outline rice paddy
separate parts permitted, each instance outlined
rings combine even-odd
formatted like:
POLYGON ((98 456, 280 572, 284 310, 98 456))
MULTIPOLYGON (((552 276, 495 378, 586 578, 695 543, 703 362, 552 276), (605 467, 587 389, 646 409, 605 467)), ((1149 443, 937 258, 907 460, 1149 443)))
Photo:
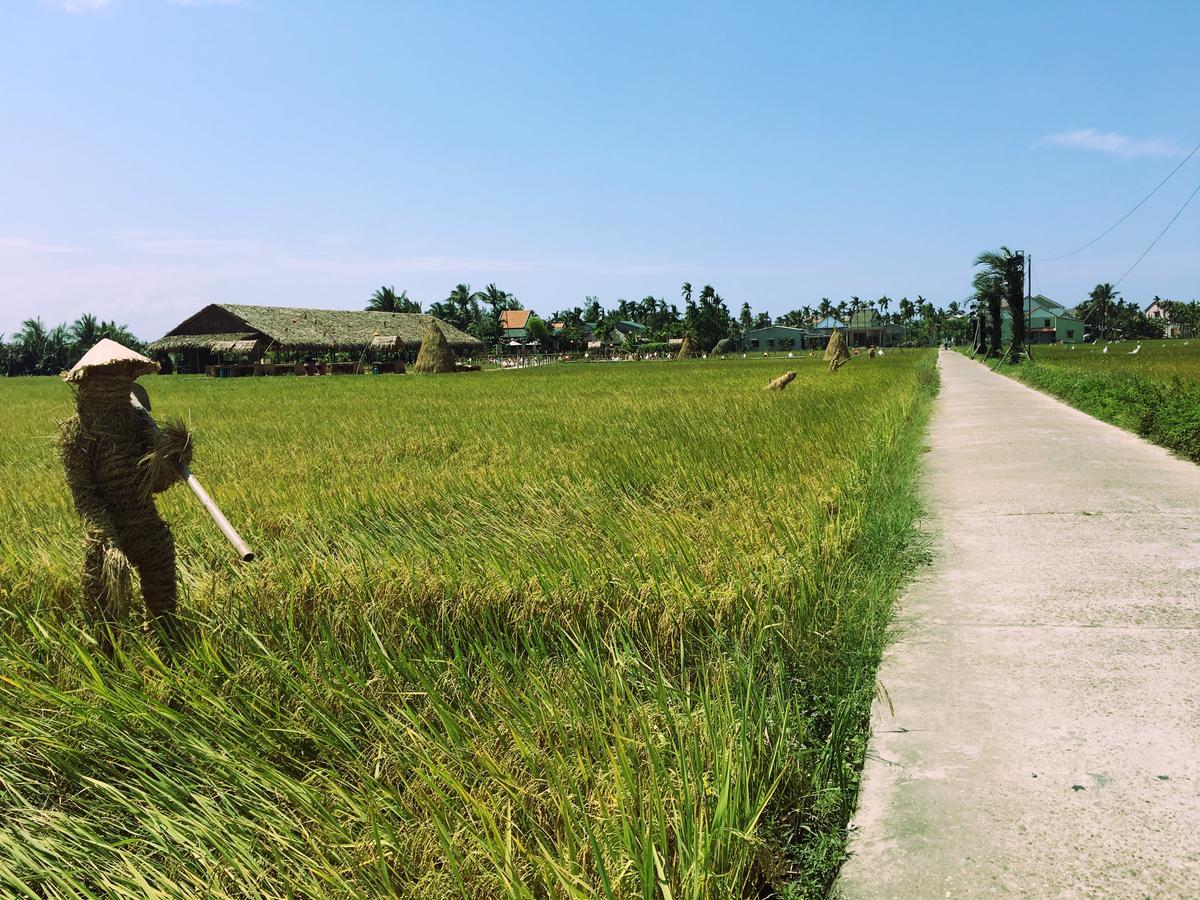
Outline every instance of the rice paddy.
POLYGON ((1200 340, 1167 340, 1127 341, 1089 345, 1036 347, 1034 363, 1010 368, 1010 372, 1035 387, 1041 388, 1092 415, 1136 433, 1200 463, 1200 340))
POLYGON ((184 418, 196 429, 195 471, 259 555, 242 566, 188 494, 177 487, 158 501, 176 536, 183 602, 194 640, 169 662, 132 626, 113 660, 96 651, 76 607, 82 546, 54 447, 55 422, 71 414, 71 395, 56 379, 0 379, 0 518, 0 872, 0 891, 29 897, 140 896, 676 897, 683 898, 821 894, 837 867, 866 735, 866 719, 893 598, 922 557, 915 480, 924 424, 936 384, 933 350, 855 359, 832 375, 820 359, 566 365, 469 376, 244 379, 144 378, 160 418, 184 418), (799 374, 785 393, 762 389, 787 368, 799 374))

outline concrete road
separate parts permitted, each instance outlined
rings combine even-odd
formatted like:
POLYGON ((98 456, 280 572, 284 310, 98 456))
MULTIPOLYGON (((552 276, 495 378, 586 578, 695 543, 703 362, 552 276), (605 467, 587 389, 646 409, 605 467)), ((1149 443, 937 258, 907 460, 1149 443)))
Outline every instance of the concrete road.
POLYGON ((858 812, 851 825, 850 855, 834 891, 843 898, 920 898, 976 896, 1070 897, 1200 897, 1200 468, 951 352, 941 353, 942 386, 928 438, 927 498, 937 557, 900 602, 898 637, 886 654, 879 678, 893 705, 877 702, 858 812))

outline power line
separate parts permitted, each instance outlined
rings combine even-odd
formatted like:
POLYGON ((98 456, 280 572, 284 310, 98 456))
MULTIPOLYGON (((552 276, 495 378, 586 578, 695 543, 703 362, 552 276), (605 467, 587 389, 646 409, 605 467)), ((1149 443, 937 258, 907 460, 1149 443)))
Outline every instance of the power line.
POLYGON ((1199 183, 1181 207, 1154 240, 1138 258, 1114 284, 1114 288, 1120 284, 1149 253, 1170 228, 1200 191, 1200 185, 1199 183))
POLYGON ((1148 194, 1131 209, 1111 226, 1092 240, 1070 252, 1056 257, 1043 258, 1041 262, 1052 262, 1067 258, 1091 246, 1113 231, 1142 206, 1186 164, 1200 149, 1200 144, 1197 144, 1173 170, 1148 194))

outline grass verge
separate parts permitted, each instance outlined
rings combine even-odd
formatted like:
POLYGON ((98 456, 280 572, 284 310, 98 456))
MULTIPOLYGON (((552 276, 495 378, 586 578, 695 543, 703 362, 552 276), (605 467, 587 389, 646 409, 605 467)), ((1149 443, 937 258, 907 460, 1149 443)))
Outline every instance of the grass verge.
POLYGON ((1167 448, 1195 462, 1200 462, 1200 342, 1173 340, 1115 342, 1111 344, 1036 347, 1034 360, 1018 366, 1005 366, 1000 370, 1085 412, 1167 448))

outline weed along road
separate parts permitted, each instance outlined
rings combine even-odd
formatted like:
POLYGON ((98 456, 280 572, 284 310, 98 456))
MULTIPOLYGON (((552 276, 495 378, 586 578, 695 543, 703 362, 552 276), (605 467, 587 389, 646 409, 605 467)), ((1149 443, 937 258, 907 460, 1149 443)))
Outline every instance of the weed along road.
POLYGON ((1199 896, 1200 881, 1200 468, 954 353, 941 354, 942 387, 930 428, 926 489, 937 560, 909 589, 899 608, 898 637, 887 653, 879 677, 892 703, 876 702, 870 751, 846 863, 835 891, 844 898, 975 896, 1199 896))

